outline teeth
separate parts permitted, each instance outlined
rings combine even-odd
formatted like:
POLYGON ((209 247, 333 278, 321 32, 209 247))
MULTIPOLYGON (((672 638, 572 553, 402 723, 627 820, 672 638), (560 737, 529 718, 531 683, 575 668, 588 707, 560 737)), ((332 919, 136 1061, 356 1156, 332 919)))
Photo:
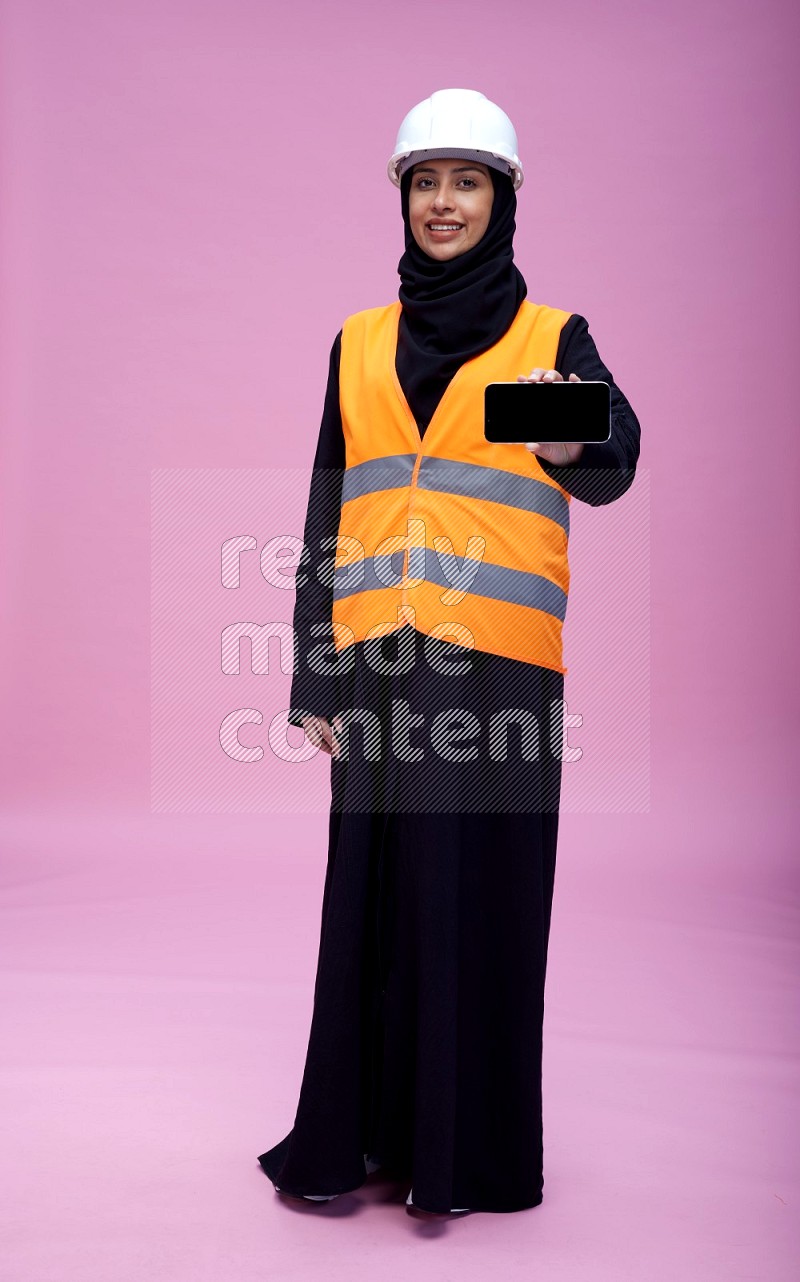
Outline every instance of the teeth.
POLYGON ((438 230, 443 231, 454 230, 459 230, 461 226, 460 224, 431 224, 430 227, 434 231, 438 230))

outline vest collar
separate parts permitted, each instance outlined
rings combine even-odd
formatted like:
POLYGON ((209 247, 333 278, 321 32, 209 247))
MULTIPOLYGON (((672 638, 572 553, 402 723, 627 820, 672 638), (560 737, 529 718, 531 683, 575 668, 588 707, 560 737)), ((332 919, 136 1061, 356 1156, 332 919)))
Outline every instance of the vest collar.
POLYGON ((511 325, 504 335, 491 347, 464 362, 456 371, 442 395, 425 431, 424 436, 420 434, 418 425, 405 396, 397 374, 396 365, 396 355, 399 323, 403 305, 398 301, 392 305, 393 310, 392 323, 386 327, 386 342, 385 357, 394 389, 409 423, 415 440, 417 452, 424 452, 425 443, 438 428, 440 419, 444 417, 449 401, 453 395, 453 388, 462 378, 463 371, 480 363, 484 356, 502 343, 507 336, 511 335, 517 325, 521 324, 522 315, 527 304, 522 302, 511 325))

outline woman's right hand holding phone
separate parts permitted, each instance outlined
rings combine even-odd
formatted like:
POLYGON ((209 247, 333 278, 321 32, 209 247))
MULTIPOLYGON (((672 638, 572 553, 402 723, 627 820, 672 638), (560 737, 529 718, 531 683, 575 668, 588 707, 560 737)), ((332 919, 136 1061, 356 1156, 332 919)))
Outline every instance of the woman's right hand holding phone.
MULTIPOLYGON (((526 448, 532 453, 543 458, 547 461, 561 465, 575 463, 579 460, 584 448, 583 442, 525 442, 526 448)), ((517 382, 531 382, 564 381, 562 373, 554 369, 548 370, 538 367, 533 370, 529 376, 518 376, 517 382)), ((569 374, 569 381, 582 381, 575 372, 569 374)))

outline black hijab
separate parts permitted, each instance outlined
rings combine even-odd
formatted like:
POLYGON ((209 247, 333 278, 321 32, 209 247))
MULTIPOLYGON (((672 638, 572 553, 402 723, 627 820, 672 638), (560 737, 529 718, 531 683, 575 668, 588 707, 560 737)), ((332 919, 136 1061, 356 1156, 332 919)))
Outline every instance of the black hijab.
POLYGON ((422 435, 446 387, 461 364, 495 344, 509 328, 527 292, 526 281, 513 262, 513 237, 515 229, 516 196, 511 178, 489 167, 495 194, 488 227, 478 244, 449 261, 434 260, 416 244, 409 222, 409 197, 413 166, 401 178, 401 203, 405 232, 405 252, 399 262, 401 314, 396 357, 397 376, 422 435))

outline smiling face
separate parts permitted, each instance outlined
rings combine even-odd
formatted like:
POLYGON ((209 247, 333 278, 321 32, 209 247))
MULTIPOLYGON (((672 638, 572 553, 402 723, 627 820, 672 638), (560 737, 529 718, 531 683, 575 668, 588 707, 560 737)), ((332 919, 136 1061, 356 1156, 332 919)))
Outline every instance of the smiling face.
POLYGON ((421 249, 432 258, 441 261, 449 260, 465 252, 479 242, 488 227, 494 195, 493 183, 488 166, 470 160, 445 158, 422 161, 414 166, 409 194, 409 223, 415 240, 421 249))

